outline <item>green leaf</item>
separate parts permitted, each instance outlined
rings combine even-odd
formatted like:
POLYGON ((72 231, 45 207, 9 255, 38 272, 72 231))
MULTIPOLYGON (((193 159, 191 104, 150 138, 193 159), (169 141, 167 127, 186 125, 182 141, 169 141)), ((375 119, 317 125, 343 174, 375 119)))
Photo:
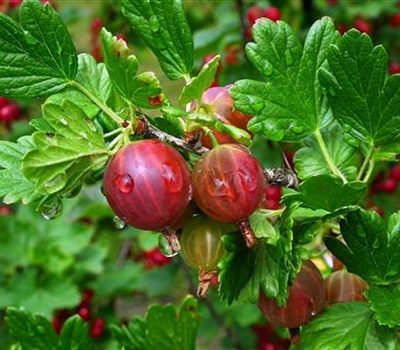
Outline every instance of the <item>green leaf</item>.
POLYGON ((295 192, 284 196, 283 201, 284 203, 288 203, 292 201, 300 201, 307 207, 315 210, 320 209, 332 212, 343 207, 355 204, 362 198, 366 190, 366 184, 359 181, 355 181, 344 184, 340 178, 330 175, 323 174, 311 177, 302 183, 299 188, 300 192, 295 192))
POLYGON ((70 101, 65 100, 62 106, 54 104, 44 104, 43 109, 44 117, 54 129, 56 132, 53 134, 42 132, 37 132, 32 136, 37 149, 31 151, 27 153, 23 160, 23 171, 25 176, 31 181, 35 183, 37 192, 43 194, 51 194, 63 190, 70 180, 77 181, 83 181, 84 176, 109 154, 101 135, 97 133, 94 126, 81 109, 70 101))
POLYGON ((6 323, 10 333, 16 338, 21 345, 22 349, 37 350, 59 350, 58 343, 58 338, 50 322, 44 316, 39 314, 33 315, 22 308, 18 309, 13 307, 8 307, 6 314, 6 323))
POLYGON ((16 143, 8 141, 0 141, 0 167, 5 168, 0 170, 0 196, 3 197, 3 202, 9 204, 17 202, 21 200, 24 204, 34 201, 37 197, 34 183, 30 181, 22 174, 21 170, 22 160, 26 153, 34 149, 34 145, 30 136, 23 136, 16 143))
POLYGON ((0 287, 0 292, 2 296, 0 300, 0 307, 3 308, 10 306, 21 306, 31 312, 35 312, 40 313, 49 318, 50 318, 53 312, 58 309, 75 307, 80 302, 80 294, 78 289, 69 278, 59 276, 51 274, 44 276, 40 276, 38 270, 31 268, 24 270, 20 273, 13 275, 8 282, 0 287))
POLYGON ((157 0, 138 0, 134 1, 126 0, 121 1, 123 13, 130 22, 132 26, 146 44, 154 53, 157 57, 163 70, 170 79, 175 80, 181 77, 186 76, 190 73, 193 67, 194 51, 192 38, 189 26, 187 22, 181 0, 173 0, 169 1, 157 0))
POLYGON ((275 243, 279 237, 279 232, 275 231, 274 227, 269 220, 270 218, 269 212, 265 210, 256 210, 249 218, 250 224, 254 232, 254 233, 257 238, 267 238, 270 243, 275 243))
MULTIPOLYGON (((329 153, 334 163, 341 173, 349 180, 356 180, 357 168, 355 165, 355 148, 346 142, 342 129, 338 125, 334 125, 327 129, 324 128, 321 132, 329 153)), ((303 180, 319 175, 326 174, 331 174, 331 170, 325 159, 317 140, 313 135, 311 135, 304 140, 304 147, 299 149, 295 155, 294 160, 296 172, 298 177, 303 180)))
POLYGON ((249 123, 249 130, 261 134, 275 141, 297 141, 309 135, 321 127, 323 118, 328 114, 328 107, 317 78, 317 72, 320 67, 326 66, 326 49, 338 39, 338 34, 331 19, 325 17, 315 23, 310 29, 303 47, 290 26, 282 21, 275 22, 265 19, 258 20, 253 29, 253 36, 256 43, 249 43, 246 48, 247 55, 262 76, 263 81, 245 80, 238 81, 230 90, 231 95, 235 101, 234 106, 246 114, 254 116, 249 123))
POLYGON ((70 35, 60 17, 51 5, 43 6, 38 0, 25 0, 21 6, 20 11, 20 26, 4 13, 0 13, 0 60, 6 69, 0 69, 0 95, 15 97, 36 97, 49 95, 64 88, 75 76, 77 69, 77 60, 76 51, 70 35))
POLYGON ((191 78, 189 82, 184 87, 179 97, 179 102, 182 106, 192 101, 200 99, 202 94, 212 83, 215 77, 219 63, 220 57, 218 54, 213 59, 205 64, 204 65, 196 77, 191 78))
POLYGON ((190 350, 196 348, 195 343, 199 320, 199 316, 197 310, 197 300, 191 296, 187 296, 181 304, 177 311, 172 304, 162 305, 151 305, 148 309, 144 320, 136 318, 129 323, 128 327, 124 326, 120 327, 112 325, 111 330, 113 334, 118 341, 120 346, 132 350, 163 349, 169 350, 181 349, 190 350))
POLYGON ((276 245, 269 244, 264 240, 259 240, 257 246, 252 249, 248 249, 239 234, 223 235, 223 240, 226 248, 229 253, 219 264, 220 269, 219 280, 220 282, 219 293, 222 300, 226 300, 229 304, 238 299, 242 302, 249 302, 256 303, 259 298, 260 290, 262 290, 267 296, 277 298, 280 303, 284 303, 287 296, 287 287, 289 276, 285 262, 282 240, 278 241, 276 245))
POLYGON ((300 335, 301 340, 299 346, 295 349, 302 350, 310 349, 331 350, 393 350, 396 348, 395 341, 395 333, 388 328, 381 326, 374 321, 374 315, 369 308, 367 303, 363 302, 350 302, 348 303, 337 303, 328 308, 309 324, 302 327, 300 335))
POLYGON ((386 229, 383 219, 375 212, 359 209, 359 210, 348 213, 346 218, 340 222, 340 228, 345 244, 339 240, 332 237, 326 237, 325 242, 329 250, 343 262, 349 271, 359 275, 368 282, 372 284, 386 285, 400 281, 400 252, 398 248, 400 245, 400 231, 398 223, 400 217, 400 213, 393 214, 389 220, 388 228, 386 229))
MULTIPOLYGON (((83 53, 78 56, 78 71, 76 76, 75 81, 86 90, 99 101, 105 104, 110 97, 112 92, 110 78, 108 72, 104 63, 98 63, 91 55, 83 53)), ((88 103, 95 103, 89 99, 88 103)), ((75 103, 74 99, 71 101, 75 103)))
POLYGON ((380 325, 384 325, 392 327, 400 326, 400 292, 399 285, 381 286, 371 285, 365 293, 369 301, 371 310, 375 311, 375 318, 380 325))
POLYGON ((400 134, 400 75, 387 76, 388 55, 383 47, 379 45, 374 47, 371 38, 366 34, 353 29, 347 32, 336 45, 332 45, 328 51, 328 58, 330 70, 324 69, 319 72, 320 80, 327 90, 327 94, 334 116, 340 123, 345 131, 362 141, 376 147, 387 146, 393 143, 400 134))
POLYGON ((92 341, 89 336, 88 325, 89 324, 85 323, 81 317, 76 315, 67 319, 63 326, 61 330, 60 337, 60 345, 59 350, 72 350, 70 349, 79 350, 90 350, 94 348, 94 345, 92 341))

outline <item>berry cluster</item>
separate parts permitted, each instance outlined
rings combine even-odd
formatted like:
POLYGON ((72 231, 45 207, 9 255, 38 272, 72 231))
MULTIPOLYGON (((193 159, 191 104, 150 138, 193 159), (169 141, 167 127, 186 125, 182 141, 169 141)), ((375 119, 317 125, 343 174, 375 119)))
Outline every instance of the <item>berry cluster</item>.
POLYGON ((90 334, 93 339, 98 339, 103 335, 105 327, 105 323, 103 318, 99 317, 93 317, 92 312, 91 303, 94 295, 93 291, 89 289, 85 289, 82 293, 80 304, 75 309, 71 310, 66 309, 60 310, 56 312, 52 319, 52 324, 55 331, 59 334, 65 321, 72 315, 77 314, 81 317, 83 321, 88 322, 90 325, 89 330, 90 334))
POLYGON ((261 18, 265 18, 269 19, 273 21, 277 21, 281 19, 281 15, 280 11, 277 7, 271 6, 267 7, 263 7, 256 5, 252 5, 254 6, 249 7, 246 13, 247 27, 246 31, 248 40, 252 40, 252 28, 256 21, 261 18))

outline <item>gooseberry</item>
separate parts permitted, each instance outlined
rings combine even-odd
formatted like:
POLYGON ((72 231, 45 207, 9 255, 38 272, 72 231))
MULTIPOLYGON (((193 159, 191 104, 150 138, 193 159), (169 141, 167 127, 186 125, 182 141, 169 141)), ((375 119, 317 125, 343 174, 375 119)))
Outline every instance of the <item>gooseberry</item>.
POLYGON ((249 225, 246 224, 248 218, 257 208, 264 195, 264 190, 265 186, 263 172, 257 159, 250 154, 245 148, 237 144, 224 144, 212 149, 203 155, 194 167, 192 174, 193 198, 198 206, 205 214, 218 221, 228 223, 237 223, 241 229, 247 244, 250 247, 256 243, 254 236, 248 231, 244 232, 244 228, 249 230, 249 225))
POLYGON ((261 293, 258 305, 265 317, 271 322, 282 327, 295 328, 307 323, 323 309, 325 305, 325 285, 321 273, 311 260, 303 261, 301 269, 294 282, 288 289, 289 295, 284 307, 279 306, 276 299, 267 297, 261 293))
POLYGON ((191 198, 190 172, 184 159, 174 148, 158 140, 139 140, 126 145, 115 154, 106 169, 103 182, 105 196, 110 206, 118 217, 131 226, 145 230, 155 230, 163 232, 173 252, 179 250, 179 245, 174 232, 170 227, 185 211, 191 198))
POLYGON ((335 271, 328 276, 325 280, 326 288, 326 302, 329 304, 340 302, 361 301, 366 301, 364 293, 368 287, 367 282, 357 275, 349 272, 344 269, 335 271))
POLYGON ((223 243, 221 239, 222 235, 226 233, 235 231, 235 226, 218 222, 204 215, 199 215, 191 218, 183 228, 180 238, 181 249, 180 253, 184 261, 191 267, 198 270, 199 284, 197 292, 198 296, 205 296, 209 285, 216 274, 217 270, 217 266, 220 260, 226 253, 223 243))

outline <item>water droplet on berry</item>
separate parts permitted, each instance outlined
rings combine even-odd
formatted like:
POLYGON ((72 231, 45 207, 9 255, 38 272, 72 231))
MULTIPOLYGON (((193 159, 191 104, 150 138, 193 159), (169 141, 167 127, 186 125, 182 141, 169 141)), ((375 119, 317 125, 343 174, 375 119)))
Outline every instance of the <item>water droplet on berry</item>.
POLYGON ((114 182, 119 191, 120 191, 123 193, 128 194, 132 192, 134 188, 134 181, 130 175, 128 174, 123 174, 121 175, 117 175, 115 178, 114 182))
POLYGON ((310 313, 312 317, 313 315, 313 317, 317 315, 317 311, 316 310, 312 310, 310 313))
POLYGON ((159 30, 160 24, 156 16, 152 15, 149 20, 149 24, 150 28, 153 32, 157 32, 159 30))
POLYGON ((266 61, 263 68, 263 72, 265 76, 269 76, 272 75, 273 71, 274 71, 274 67, 273 66, 270 62, 266 61))
POLYGON ((264 99, 260 97, 250 95, 249 97, 248 95, 248 107, 249 105, 253 112, 252 114, 258 114, 264 107, 265 106, 264 99))
POLYGON ((61 215, 63 208, 62 201, 57 199, 56 199, 55 200, 47 201, 41 204, 38 210, 44 219, 49 220, 55 219, 61 215))
POLYGON ((170 245, 163 234, 159 234, 158 239, 158 245, 161 253, 166 257, 172 257, 177 255, 178 253, 179 252, 175 251, 172 250, 170 245))
POLYGON ((224 177, 226 178, 214 177, 212 178, 214 187, 210 188, 210 192, 212 196, 219 197, 226 197, 230 198, 231 201, 237 201, 239 196, 239 193, 237 192, 235 184, 232 181, 232 174, 228 174, 224 177))
POLYGON ((122 219, 117 216, 116 215, 113 219, 113 226, 117 229, 121 230, 122 229, 126 226, 126 224, 122 219))
POLYGON ((171 163, 163 163, 161 166, 161 175, 167 188, 170 193, 175 193, 179 192, 182 188, 183 184, 183 178, 181 173, 179 167, 173 167, 175 166, 171 163))

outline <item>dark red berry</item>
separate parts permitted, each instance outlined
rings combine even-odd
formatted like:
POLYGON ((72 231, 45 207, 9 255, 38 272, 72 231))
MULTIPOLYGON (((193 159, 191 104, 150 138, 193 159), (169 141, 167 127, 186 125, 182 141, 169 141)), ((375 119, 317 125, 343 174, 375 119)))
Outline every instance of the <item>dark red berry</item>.
POLYGON ((396 165, 398 164, 394 165, 390 168, 390 178, 398 182, 400 181, 400 165, 396 165))
POLYGON ((264 179, 263 172, 257 159, 252 156, 246 149, 238 145, 232 144, 225 144, 217 147, 204 154, 195 166, 192 175, 192 180, 194 200, 202 211, 212 218, 218 221, 230 223, 236 223, 247 218, 254 212, 264 195, 264 179))
POLYGON ((105 323, 103 319, 99 317, 98 317, 94 319, 91 325, 90 332, 92 338, 97 339, 101 337, 104 331, 105 325, 105 323))
POLYGON ((8 105, 9 104, 9 100, 5 97, 4 96, 0 96, 0 109, 8 105))
POLYGON ((400 13, 397 13, 393 15, 392 16, 389 21, 389 25, 393 27, 399 27, 400 25, 400 13))
POLYGON ((379 187, 381 192, 389 193, 393 193, 396 191, 398 182, 395 179, 391 178, 386 178, 380 183, 380 187, 379 187))
POLYGON ((321 273, 312 261, 308 260, 303 262, 302 267, 293 284, 289 288, 289 296, 284 307, 280 307, 275 299, 267 297, 261 293, 258 305, 264 315, 269 321, 282 327, 295 328, 307 323, 320 312, 321 312, 325 305, 325 285, 321 273))
POLYGON ((90 29, 93 36, 97 36, 100 32, 100 31, 103 26, 103 22, 101 18, 97 17, 92 20, 90 29))
POLYGON ((268 185, 267 187, 266 185, 265 195, 266 199, 280 201, 282 194, 281 187, 276 185, 268 185))
POLYGON ((88 306, 90 303, 94 295, 94 291, 90 289, 85 289, 84 291, 83 289, 81 300, 80 306, 88 306))

